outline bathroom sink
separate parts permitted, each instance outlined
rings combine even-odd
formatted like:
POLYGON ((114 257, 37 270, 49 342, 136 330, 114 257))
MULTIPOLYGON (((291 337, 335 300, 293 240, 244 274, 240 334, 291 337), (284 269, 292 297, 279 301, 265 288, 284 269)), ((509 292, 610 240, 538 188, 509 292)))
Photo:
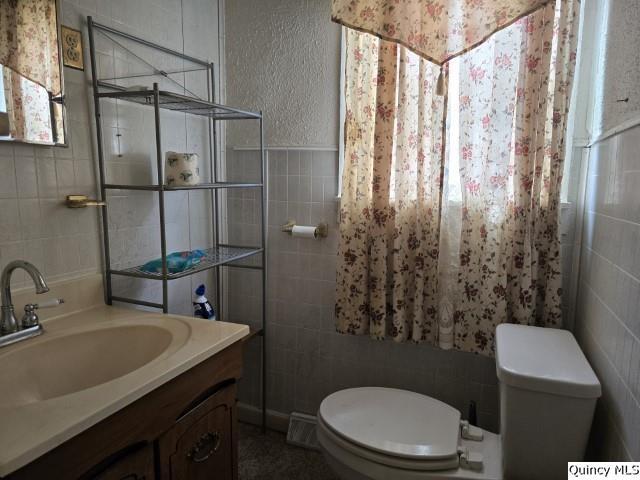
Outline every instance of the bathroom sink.
POLYGON ((0 478, 6 476, 129 405, 247 336, 250 328, 245 325, 130 309, 101 304, 43 320, 43 335, 0 348, 0 478))
POLYGON ((46 332, 42 337, 4 354, 0 354, 0 407, 20 406, 64 396, 106 383, 139 369, 156 359, 176 345, 176 337, 186 337, 179 325, 127 324, 119 324, 48 337, 46 332))

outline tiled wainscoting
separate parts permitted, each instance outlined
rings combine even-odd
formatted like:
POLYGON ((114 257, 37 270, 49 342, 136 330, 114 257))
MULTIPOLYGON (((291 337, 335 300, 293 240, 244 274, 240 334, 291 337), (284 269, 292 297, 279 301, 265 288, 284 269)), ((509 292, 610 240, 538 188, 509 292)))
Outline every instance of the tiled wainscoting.
MULTIPOLYGON (((337 152, 331 149, 269 149, 269 214, 268 239, 269 245, 268 338, 268 409, 287 414, 295 410, 315 414, 322 398, 333 391, 349 387, 375 385, 408 389, 436 397, 458 408, 466 415, 470 400, 477 401, 480 424, 492 430, 498 430, 498 398, 494 363, 491 359, 453 351, 444 351, 422 345, 398 344, 388 341, 374 341, 367 337, 335 334, 333 313, 334 305, 337 236, 337 152), (325 220, 329 225, 329 237, 321 240, 296 239, 279 230, 291 218, 299 224, 312 225, 325 220)), ((229 268, 229 320, 258 323, 260 311, 260 272, 229 268)), ((229 192, 229 225, 230 243, 255 244, 259 239, 259 204, 256 191, 229 192)), ((257 342, 248 349, 240 395, 240 402, 258 406, 259 402, 259 351, 257 342)), ((227 166, 230 179, 257 178, 257 151, 227 149, 227 166)))
POLYGON ((585 352, 603 385, 603 397, 599 403, 592 435, 591 455, 597 458, 612 460, 640 460, 640 194, 640 127, 635 127, 600 142, 591 148, 586 193, 580 276, 576 320, 576 333, 585 352))

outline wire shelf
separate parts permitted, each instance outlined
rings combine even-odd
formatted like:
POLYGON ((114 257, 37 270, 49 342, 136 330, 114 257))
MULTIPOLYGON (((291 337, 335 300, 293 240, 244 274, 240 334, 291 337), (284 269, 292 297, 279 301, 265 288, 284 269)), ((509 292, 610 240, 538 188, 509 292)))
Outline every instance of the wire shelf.
MULTIPOLYGON (((187 96, 172 92, 160 90, 158 93, 159 97, 158 101, 160 108, 173 111, 208 117, 213 119, 222 120, 261 119, 261 114, 259 113, 241 110, 236 108, 211 102, 193 97, 187 96)), ((154 92, 152 89, 138 90, 122 90, 121 87, 104 82, 97 82, 100 87, 111 91, 102 91, 96 95, 101 98, 112 98, 149 106, 154 106, 154 92)))
MULTIPOLYGON (((167 274, 167 279, 170 280, 181 278, 219 266, 240 260, 261 253, 264 248, 256 247, 247 247, 220 245, 220 246, 211 248, 204 250, 205 255, 198 264, 189 269, 180 272, 167 274)), ((146 271, 142 269, 143 265, 141 265, 120 270, 110 270, 112 274, 141 278, 159 280, 163 280, 163 274, 150 272, 146 271)))
POLYGON ((221 319, 225 319, 222 267, 246 268, 260 270, 262 288, 260 325, 252 325, 248 338, 261 338, 261 412, 263 433, 266 431, 267 370, 265 341, 267 306, 267 281, 266 242, 268 221, 266 208, 267 196, 266 180, 267 168, 262 114, 216 103, 216 73, 214 64, 162 46, 125 32, 97 23, 89 16, 87 22, 95 113, 97 158, 100 172, 100 199, 106 200, 108 190, 136 190, 157 192, 159 220, 160 255, 167 258, 166 221, 163 202, 169 191, 202 189, 211 190, 211 206, 212 248, 207 249, 199 264, 183 272, 163 274, 144 272, 141 266, 129 267, 130 263, 112 269, 107 208, 102 210, 102 228, 106 269, 105 286, 107 303, 120 302, 160 309, 165 313, 169 312, 169 281, 213 269, 215 274, 215 302, 221 319), (208 119, 208 134, 210 183, 189 187, 170 187, 157 184, 137 185, 105 184, 105 158, 103 132, 102 109, 108 98, 146 106, 154 111, 155 137, 146 140, 155 142, 156 172, 163 172, 164 158, 160 110, 184 113, 208 119), (250 124, 259 130, 261 167, 260 180, 252 183, 220 181, 218 173, 219 164, 218 120, 258 120, 250 124), (247 247, 220 243, 219 233, 226 218, 221 211, 226 205, 217 189, 252 188, 260 190, 262 203, 261 216, 261 246, 247 247), (111 46, 144 66, 144 72, 127 72, 124 77, 120 74, 101 79, 97 75, 98 66, 95 39, 96 33, 107 39, 111 46), (127 296, 113 295, 112 280, 114 275, 161 281, 162 287, 162 302, 153 302, 127 296), (198 84, 207 87, 207 93, 194 94, 176 79, 175 74, 194 72, 203 82, 198 84), (124 86, 136 82, 145 82, 146 88, 136 89, 124 86), (161 76, 162 90, 157 80, 148 86, 146 76, 151 81, 161 76), (152 48, 152 55, 139 53, 152 48))
POLYGON ((204 183, 188 186, 170 186, 164 185, 162 188, 157 185, 142 185, 108 184, 104 184, 104 188, 110 190, 127 190, 150 191, 158 191, 162 190, 167 191, 198 190, 232 189, 259 188, 263 187, 263 183, 220 182, 217 182, 215 183, 204 183))

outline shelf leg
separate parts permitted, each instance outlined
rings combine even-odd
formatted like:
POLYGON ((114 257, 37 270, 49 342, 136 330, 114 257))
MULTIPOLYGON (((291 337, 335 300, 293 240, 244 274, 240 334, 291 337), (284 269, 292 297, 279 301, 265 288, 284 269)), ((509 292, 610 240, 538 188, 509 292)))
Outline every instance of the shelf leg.
POLYGON ((268 214, 268 167, 264 144, 264 128, 262 114, 261 110, 259 119, 260 137, 261 177, 262 190, 261 221, 261 230, 263 252, 262 253, 262 344, 262 431, 266 434, 266 420, 267 406, 266 402, 267 394, 267 348, 266 344, 267 338, 267 261, 267 236, 268 214))
MULTIPOLYGON (((215 119, 210 119, 210 129, 209 133, 210 149, 211 174, 212 183, 217 183, 219 180, 219 162, 217 138, 217 124, 215 119)), ((216 188, 211 192, 213 227, 213 242, 217 249, 220 242, 220 233, 221 223, 219 215, 220 198, 220 194, 216 188)), ((222 290, 222 269, 218 267, 214 271, 215 279, 215 304, 217 311, 217 317, 220 321, 225 319, 225 314, 222 302, 223 293, 222 290)), ((209 63, 210 85, 209 99, 214 103, 216 102, 216 91, 215 72, 214 63, 209 63)))
POLYGON ((161 137, 160 110, 159 88, 158 83, 153 83, 154 99, 155 126, 156 142, 157 168, 157 179, 159 188, 158 192, 160 227, 161 257, 162 261, 162 297, 163 313, 168 313, 168 278, 167 259, 166 236, 166 226, 165 211, 164 196, 163 159, 161 137))
POLYGON ((100 98, 98 94, 97 72, 93 26, 93 20, 90 15, 87 20, 88 26, 89 45, 93 92, 94 100, 94 109, 96 132, 96 138, 100 185, 100 196, 99 200, 105 202, 105 205, 101 207, 101 214, 103 241, 103 254, 105 273, 105 302, 108 306, 112 304, 112 278, 111 273, 110 250, 108 218, 108 208, 106 204, 106 188, 105 190, 106 176, 105 172, 102 127, 101 118, 101 107, 100 98))

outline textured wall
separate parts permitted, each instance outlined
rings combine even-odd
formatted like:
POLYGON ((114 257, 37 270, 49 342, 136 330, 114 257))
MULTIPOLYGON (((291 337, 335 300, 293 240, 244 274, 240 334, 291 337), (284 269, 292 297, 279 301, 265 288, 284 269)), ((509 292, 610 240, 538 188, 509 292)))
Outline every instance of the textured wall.
POLYGON ((608 21, 605 36, 605 41, 601 69, 604 73, 604 83, 602 87, 603 96, 600 100, 603 108, 602 117, 599 122, 604 131, 614 128, 622 122, 638 115, 640 111, 640 36, 637 29, 640 24, 640 7, 637 0, 608 0, 608 21), (627 98, 628 102, 617 101, 627 98))
MULTIPOLYGON (((640 460, 640 290, 640 155, 640 127, 636 126, 598 142, 586 151, 587 165, 581 252, 576 305, 575 332, 603 387, 603 396, 599 401, 591 436, 589 457, 602 460, 640 460)), ((612 0, 596 5, 590 0, 584 7, 601 9, 606 12, 604 26, 588 26, 584 33, 595 46, 593 74, 584 76, 585 83, 595 79, 594 95, 583 95, 584 102, 590 102, 593 108, 592 128, 586 127, 596 136, 623 123, 640 117, 640 32, 637 27, 640 22, 640 11, 635 0, 612 0), (628 102, 616 101, 628 97, 628 102)))
MULTIPOLYGON (((227 103, 265 112, 266 142, 272 146, 336 146, 338 142, 338 131, 340 40, 340 27, 330 22, 330 0, 234 0, 227 3, 225 21, 226 36, 227 98, 227 103)), ((257 138, 236 125, 229 132, 229 145, 257 145, 257 138)))

